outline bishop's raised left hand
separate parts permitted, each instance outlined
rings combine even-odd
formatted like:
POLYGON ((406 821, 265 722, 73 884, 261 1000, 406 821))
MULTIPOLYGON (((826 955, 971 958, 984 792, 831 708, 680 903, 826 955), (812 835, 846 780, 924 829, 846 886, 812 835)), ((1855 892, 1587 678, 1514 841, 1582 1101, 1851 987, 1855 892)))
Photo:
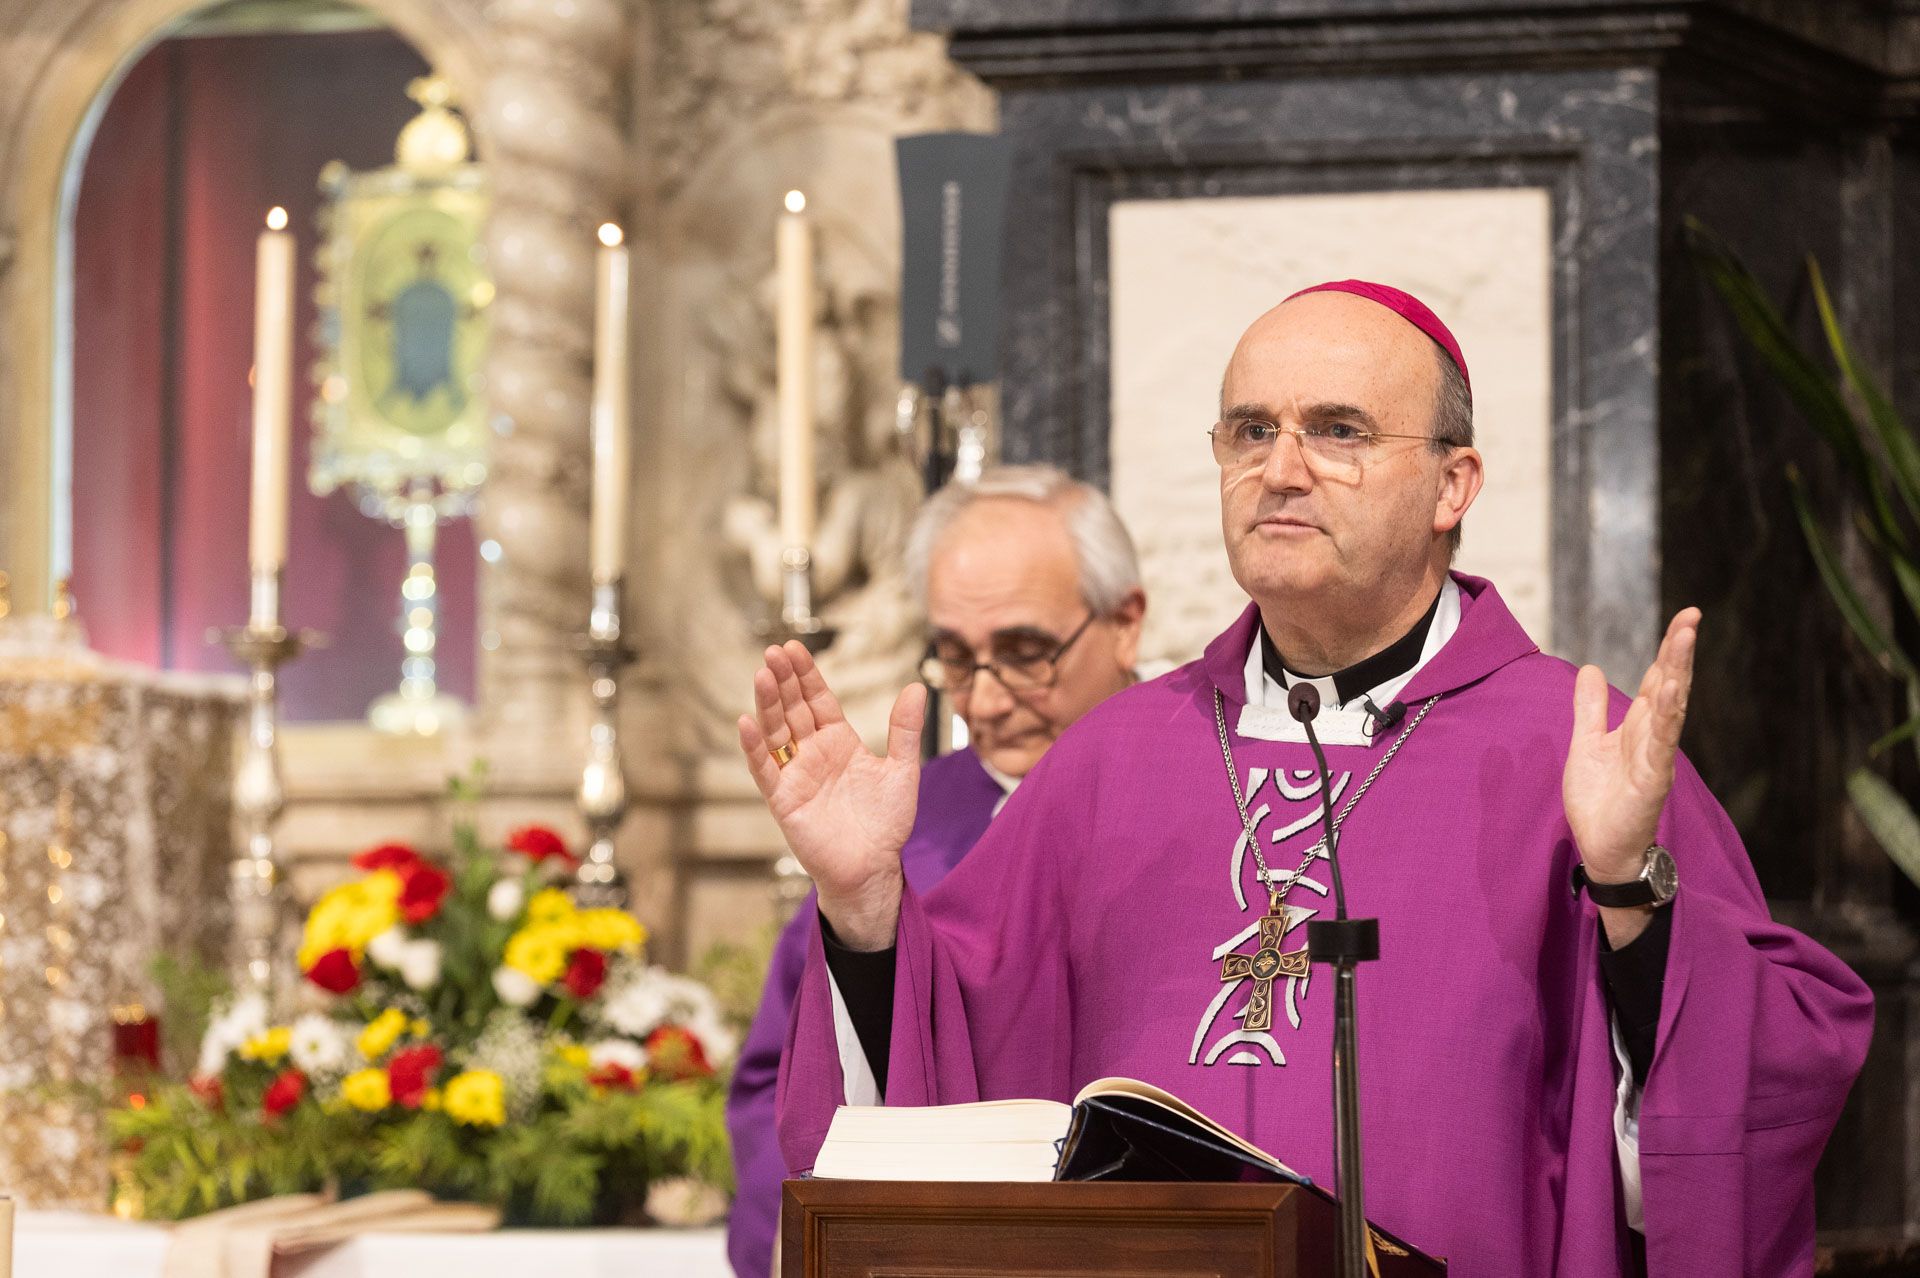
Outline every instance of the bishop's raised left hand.
POLYGON ((1647 848, 1655 840, 1657 823, 1673 782, 1675 761, 1690 690, 1701 611, 1690 607, 1675 615, 1620 727, 1607 730, 1609 693, 1604 673, 1595 665, 1581 668, 1575 686, 1572 736, 1563 779, 1563 806, 1588 875, 1599 882, 1622 882, 1639 875, 1647 848))

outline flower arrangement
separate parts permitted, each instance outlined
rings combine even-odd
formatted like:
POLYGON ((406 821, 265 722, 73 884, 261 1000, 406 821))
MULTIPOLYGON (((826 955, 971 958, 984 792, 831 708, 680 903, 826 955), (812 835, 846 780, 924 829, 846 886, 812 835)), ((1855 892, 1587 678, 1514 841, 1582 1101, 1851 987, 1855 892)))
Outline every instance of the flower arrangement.
POLYGON ((322 895, 306 918, 297 959, 312 1009, 280 1021, 259 994, 227 999, 210 1016, 192 1078, 138 1095, 113 1115, 122 1206, 151 1217, 178 1218, 270 1194, 305 1190, 410 1187, 501 1204, 512 1222, 561 1225, 632 1218, 652 1181, 678 1175, 730 1189, 722 1073, 736 1046, 736 1035, 707 987, 644 962, 645 928, 623 909, 579 909, 557 882, 574 862, 558 835, 535 825, 515 831, 497 854, 463 827, 445 866, 401 843, 380 845, 353 858, 357 876, 322 895))

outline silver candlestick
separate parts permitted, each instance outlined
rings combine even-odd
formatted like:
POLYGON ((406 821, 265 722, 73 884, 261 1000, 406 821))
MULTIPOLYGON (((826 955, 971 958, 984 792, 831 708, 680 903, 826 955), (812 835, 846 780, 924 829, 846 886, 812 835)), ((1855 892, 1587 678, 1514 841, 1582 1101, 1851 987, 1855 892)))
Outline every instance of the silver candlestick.
POLYGON ((614 836, 628 809, 629 795, 619 743, 618 699, 620 671, 635 659, 635 651, 622 640, 621 617, 623 578, 594 583, 589 628, 579 643, 589 674, 589 691, 594 704, 577 803, 592 837, 587 853, 575 873, 574 897, 587 908, 628 906, 628 886, 615 861, 614 836))
POLYGON ((316 632, 291 632, 279 622, 281 571, 262 569, 252 573, 250 620, 246 626, 217 628, 208 632, 209 642, 219 642, 249 668, 247 735, 235 777, 233 801, 242 841, 230 866, 229 897, 233 915, 229 960, 234 989, 270 993, 274 984, 275 948, 279 922, 278 864, 272 831, 285 805, 278 750, 277 671, 281 665, 326 640, 316 632))
POLYGON ((772 644, 797 639, 815 656, 830 647, 838 632, 812 613, 811 552, 807 546, 790 546, 782 553, 782 602, 779 618, 760 626, 760 636, 772 644))

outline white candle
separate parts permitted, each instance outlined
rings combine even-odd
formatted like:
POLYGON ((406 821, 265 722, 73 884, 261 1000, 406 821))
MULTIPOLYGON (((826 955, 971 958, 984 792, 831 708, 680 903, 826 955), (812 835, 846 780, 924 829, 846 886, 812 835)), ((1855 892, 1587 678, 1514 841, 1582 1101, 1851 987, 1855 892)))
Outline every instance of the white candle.
MULTIPOLYGON (((255 350, 254 355, 252 471, 248 558, 254 573, 277 570, 285 563, 287 539, 295 247, 284 210, 277 207, 270 212, 257 246, 255 350)), ((254 617, 256 621, 271 623, 275 618, 254 617)))
POLYGON ((12 1259, 14 1246, 15 1220, 15 1205, 11 1196, 0 1196, 0 1278, 10 1278, 13 1271, 12 1259))
POLYGON ((814 271, 812 226, 805 212, 805 197, 800 191, 789 191, 778 223, 776 241, 777 319, 776 339, 777 407, 779 433, 779 512, 781 536, 786 547, 811 547, 815 524, 813 386, 814 271))
POLYGON ((605 223, 598 232, 601 240, 597 276, 594 382, 592 409, 592 489, 590 539, 590 569, 594 583, 608 583, 621 575, 625 568, 629 492, 628 487, 630 450, 628 384, 629 261, 620 227, 605 223))

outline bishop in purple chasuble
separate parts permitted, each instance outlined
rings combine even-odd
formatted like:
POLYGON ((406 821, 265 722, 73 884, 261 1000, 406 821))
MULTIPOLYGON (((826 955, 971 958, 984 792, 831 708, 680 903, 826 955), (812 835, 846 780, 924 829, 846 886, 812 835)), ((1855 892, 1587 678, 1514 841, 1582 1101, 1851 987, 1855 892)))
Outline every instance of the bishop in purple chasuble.
MULTIPOLYGON (((1301 864, 1319 832, 1322 795, 1308 746, 1242 731, 1260 612, 1252 606, 1198 661, 1113 697, 1065 732, 962 864, 930 892, 910 878, 900 906, 887 1104, 922 1105, 1022 1096, 1065 1100, 1100 1075, 1131 1075, 1172 1091, 1326 1186, 1333 1184, 1330 1076, 1331 987, 1324 972, 1275 979, 1267 1029, 1244 1024, 1254 979, 1227 957, 1254 951, 1268 901, 1228 783, 1216 721, 1216 696, 1268 866, 1301 877, 1288 894, 1284 950, 1305 944, 1305 920, 1330 906, 1325 862, 1301 864)), ((1398 694, 1410 713, 1370 743, 1328 746, 1343 873, 1353 913, 1381 920, 1381 960, 1361 968, 1358 1008, 1367 1209, 1376 1222, 1450 1263, 1454 1274, 1612 1278, 1631 1263, 1614 1124, 1620 1074, 1601 975, 1597 909, 1569 887, 1577 857, 1560 790, 1573 722, 1575 668, 1539 652, 1488 582, 1458 574, 1459 627, 1398 694)), ((1872 1002, 1860 979, 1824 949, 1770 919, 1736 831, 1683 757, 1658 828, 1681 868, 1654 1056, 1638 1104, 1638 1165, 1649 1271, 1665 1275, 1811 1274, 1813 1236, 1812 1170, 1867 1048, 1872 1002)), ((818 916, 802 914, 806 955, 778 1085, 781 1139, 789 1168, 811 1167, 843 1087, 818 916)), ((1613 692, 1614 724, 1628 704, 1613 692)))
MULTIPOLYGON (((728 1225, 728 1257, 740 1278, 762 1278, 770 1273, 780 1205, 780 1184, 789 1174, 775 1135, 775 1085, 793 1001, 805 970, 808 941, 817 912, 811 894, 776 942, 760 1005, 736 1066, 727 1104, 727 1121, 738 1184, 728 1225)), ((931 891, 978 841, 1005 795, 971 749, 961 749, 932 761, 922 770, 915 827, 901 854, 905 877, 916 891, 931 891)))

